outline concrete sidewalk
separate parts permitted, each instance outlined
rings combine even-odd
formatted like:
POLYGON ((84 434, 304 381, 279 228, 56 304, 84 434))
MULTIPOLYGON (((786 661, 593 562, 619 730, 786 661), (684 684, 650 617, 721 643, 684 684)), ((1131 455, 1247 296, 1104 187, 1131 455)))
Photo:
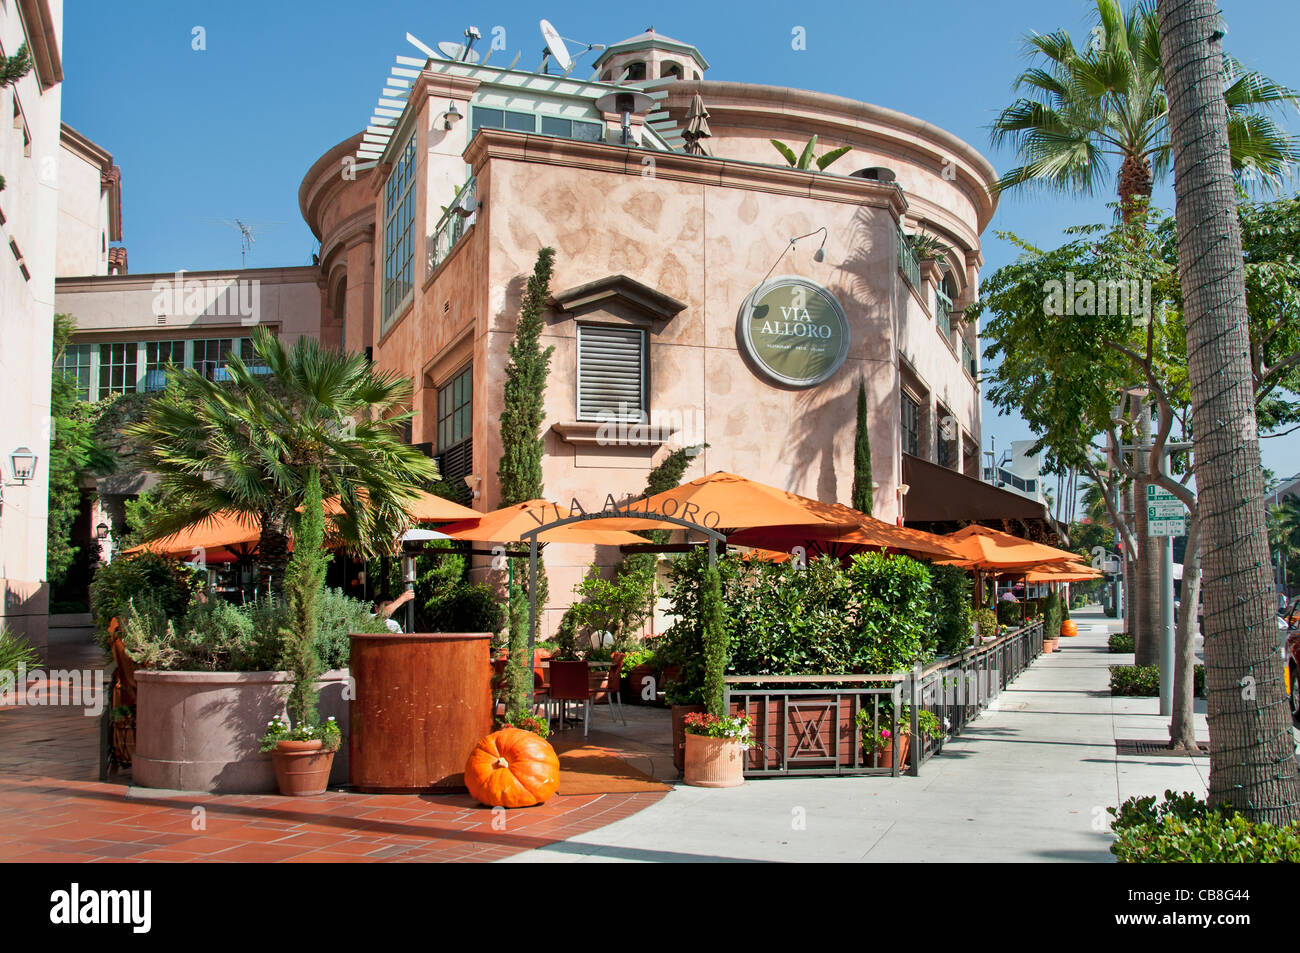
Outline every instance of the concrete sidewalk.
MULTIPOLYGON (((1188 790, 1204 796, 1210 762, 1203 758, 1116 755, 1116 739, 1167 740, 1167 718, 1158 715, 1158 699, 1110 698, 1107 665, 1132 661, 1132 655, 1108 655, 1106 637, 1122 625, 1094 608, 1073 613, 1080 636, 1061 640, 1060 652, 1039 658, 987 711, 923 767, 919 778, 797 778, 750 781, 740 788, 713 790, 679 785, 660 802, 623 820, 570 839, 513 856, 504 862, 600 861, 1063 861, 1110 862, 1107 808, 1133 795, 1188 790)), ((1203 701, 1198 701, 1198 739, 1207 739, 1203 701)))

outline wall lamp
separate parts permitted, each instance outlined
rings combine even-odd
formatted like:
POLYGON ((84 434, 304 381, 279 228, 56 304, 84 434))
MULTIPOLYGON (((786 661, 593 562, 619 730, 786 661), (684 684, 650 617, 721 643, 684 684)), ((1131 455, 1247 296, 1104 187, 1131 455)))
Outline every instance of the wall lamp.
POLYGON ((95 538, 101 541, 107 539, 109 535, 109 526, 103 522, 99 522, 95 528, 95 538))
POLYGON ((828 236, 827 227, 821 227, 809 233, 791 238, 788 245, 784 248, 781 254, 768 271, 763 280, 766 281, 787 253, 802 239, 810 237, 819 233, 823 234, 822 242, 813 256, 814 261, 822 262, 826 259, 825 246, 828 236))
POLYGON ((450 132, 462 117, 455 103, 451 102, 447 111, 443 114, 444 122, 443 129, 450 132))
POLYGON ((24 485, 34 477, 38 459, 37 455, 26 446, 21 446, 11 452, 10 459, 13 476, 18 485, 24 485))

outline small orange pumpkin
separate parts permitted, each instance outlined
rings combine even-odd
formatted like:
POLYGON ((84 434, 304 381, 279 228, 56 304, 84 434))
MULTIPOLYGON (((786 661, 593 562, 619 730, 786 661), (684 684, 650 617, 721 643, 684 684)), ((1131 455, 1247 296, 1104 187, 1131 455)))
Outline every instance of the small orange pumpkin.
POLYGON ((1065 619, 1061 625, 1061 635, 1064 637, 1072 637, 1077 636, 1078 632, 1077 625, 1072 619, 1065 619))
POLYGON ((552 746, 542 737, 510 726, 480 739, 469 757, 464 772, 465 784, 470 794, 483 804, 511 808, 531 806, 545 802, 558 788, 560 767, 559 760, 552 746))

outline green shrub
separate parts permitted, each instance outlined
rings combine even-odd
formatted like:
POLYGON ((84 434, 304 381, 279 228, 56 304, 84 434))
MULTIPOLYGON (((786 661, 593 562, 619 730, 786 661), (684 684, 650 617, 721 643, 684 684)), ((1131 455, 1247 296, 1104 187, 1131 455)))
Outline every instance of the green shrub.
POLYGON ((1002 625, 1020 626, 1024 610, 1021 603, 1008 600, 1002 600, 997 603, 997 614, 998 622, 1002 625))
POLYGON ((204 575, 176 561, 148 552, 144 552, 130 557, 120 557, 98 568, 90 585, 91 607, 95 624, 100 633, 105 633, 112 618, 122 618, 132 597, 148 591, 168 619, 178 619, 184 616, 194 601, 194 595, 204 586, 204 575))
POLYGON ((215 599, 193 606, 181 621, 173 624, 174 644, 180 655, 174 667, 181 670, 226 671, 258 671, 272 668, 278 653, 277 629, 258 630, 247 612, 232 604, 215 599))
POLYGON ((176 637, 161 600, 152 592, 146 590, 137 593, 128 600, 123 611, 116 615, 121 625, 120 634, 126 651, 140 669, 167 670, 177 668, 182 655, 176 645, 176 637))
POLYGON ((439 598, 431 601, 426 608, 424 631, 437 632, 487 632, 496 635, 504 629, 507 621, 505 607, 491 585, 461 583, 439 598))
POLYGON ((0 622, 0 672, 10 672, 16 677, 19 666, 24 665, 30 669, 40 664, 40 656, 26 639, 14 633, 4 624, 0 622))
POLYGON ((1060 596, 1052 591, 1043 602, 1044 628, 1044 639, 1059 639, 1063 618, 1063 612, 1060 596))
MULTIPOLYGON (((1158 665, 1141 666, 1134 665, 1110 665, 1110 690, 1112 696, 1153 697, 1159 696, 1160 672, 1158 665)), ((1196 665, 1194 669, 1194 694, 1200 697, 1205 697, 1205 674, 1203 665, 1196 665)))
POLYGON ((1112 633, 1108 639, 1108 651, 1111 653, 1131 653, 1135 651, 1135 644, 1133 635, 1127 632, 1112 633))
POLYGON ((1167 789, 1164 800, 1157 805, 1155 796, 1129 799, 1118 808, 1109 808, 1115 840, 1110 849, 1120 863, 1241 863, 1300 862, 1300 824, 1282 827, 1252 822, 1229 807, 1214 810, 1190 793, 1177 794, 1167 789))
POLYGON ((956 654, 971 646, 973 639, 974 610, 971 605, 972 586, 969 574, 954 566, 931 565, 929 569, 933 591, 934 638, 933 651, 939 654, 949 655, 956 654))
MULTIPOLYGON (((908 557, 877 552, 855 555, 845 569, 831 558, 814 559, 803 570, 792 562, 780 564, 727 557, 718 560, 730 662, 728 674, 868 674, 900 672, 929 659, 934 599, 928 567, 908 557)), ((660 641, 658 662, 681 669, 680 679, 672 686, 669 700, 680 705, 696 700, 704 683, 701 585, 707 553, 701 548, 675 560, 671 570, 670 606, 676 620, 660 641)))
POLYGON ((992 609, 986 607, 978 610, 975 614, 979 627, 981 638, 999 635, 999 625, 997 613, 992 609))
POLYGON ((376 617, 371 611, 371 605, 367 602, 349 597, 341 589, 325 588, 321 594, 318 603, 319 617, 315 648, 324 670, 344 668, 348 665, 350 656, 350 633, 380 633, 388 631, 384 620, 376 617))

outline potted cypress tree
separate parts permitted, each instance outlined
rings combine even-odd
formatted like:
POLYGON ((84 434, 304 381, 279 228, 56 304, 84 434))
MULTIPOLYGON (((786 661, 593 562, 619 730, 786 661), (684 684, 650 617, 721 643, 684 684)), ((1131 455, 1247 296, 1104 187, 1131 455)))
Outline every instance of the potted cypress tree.
POLYGON ((292 680, 287 702, 289 721, 279 716, 272 719, 261 741, 261 749, 271 753, 280 792, 284 795, 303 796, 325 792, 334 756, 341 743, 341 734, 334 718, 319 723, 317 681, 320 665, 314 645, 319 624, 320 598, 324 585, 328 557, 324 549, 324 517, 319 472, 313 469, 308 478, 303 501, 303 510, 293 552, 285 573, 284 586, 288 622, 281 631, 282 667, 290 672, 292 680))
POLYGON ((709 566, 705 571, 700 601, 700 607, 704 652, 703 712, 686 713, 683 719, 685 735, 684 781, 687 785, 710 787, 731 787, 743 784, 743 773, 747 752, 752 745, 749 717, 729 714, 725 700, 725 672, 727 664, 727 636, 722 616, 723 610, 720 577, 716 566, 709 566))

